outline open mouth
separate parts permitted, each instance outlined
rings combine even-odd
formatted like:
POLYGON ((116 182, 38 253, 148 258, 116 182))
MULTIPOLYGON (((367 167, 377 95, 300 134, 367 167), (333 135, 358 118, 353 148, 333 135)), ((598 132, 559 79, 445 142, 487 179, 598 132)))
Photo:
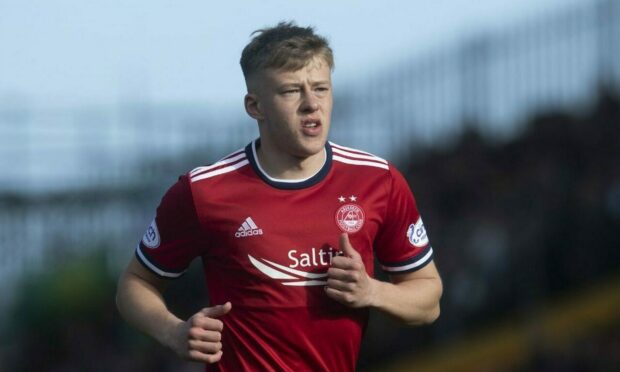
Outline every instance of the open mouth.
POLYGON ((321 124, 320 120, 316 119, 318 120, 307 119, 309 120, 303 120, 302 123, 302 127, 307 128, 315 128, 320 126, 321 124))

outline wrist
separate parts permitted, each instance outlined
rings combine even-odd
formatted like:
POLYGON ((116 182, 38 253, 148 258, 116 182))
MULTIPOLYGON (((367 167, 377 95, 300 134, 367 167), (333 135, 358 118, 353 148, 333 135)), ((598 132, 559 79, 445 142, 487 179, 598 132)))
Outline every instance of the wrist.
POLYGON ((178 340, 185 322, 172 314, 169 314, 163 325, 160 329, 161 330, 156 336, 157 341, 164 346, 169 348, 176 352, 178 348, 178 340))
POLYGON ((380 296, 381 298, 382 286, 385 284, 381 281, 371 277, 369 277, 369 287, 367 303, 368 301, 368 307, 375 308, 380 308, 381 301, 380 296))

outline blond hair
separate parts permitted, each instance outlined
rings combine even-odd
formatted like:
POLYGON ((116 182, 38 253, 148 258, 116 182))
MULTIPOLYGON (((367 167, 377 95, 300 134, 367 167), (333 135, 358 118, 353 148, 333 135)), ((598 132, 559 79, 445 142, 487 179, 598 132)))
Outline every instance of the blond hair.
POLYGON ((326 39, 314 33, 314 29, 310 27, 305 28, 296 26, 293 22, 280 22, 274 27, 257 30, 251 34, 255 35, 251 41, 243 50, 240 63, 246 81, 259 71, 270 68, 288 71, 295 71, 302 68, 308 64, 316 57, 321 57, 332 70, 334 66, 333 53, 326 39))

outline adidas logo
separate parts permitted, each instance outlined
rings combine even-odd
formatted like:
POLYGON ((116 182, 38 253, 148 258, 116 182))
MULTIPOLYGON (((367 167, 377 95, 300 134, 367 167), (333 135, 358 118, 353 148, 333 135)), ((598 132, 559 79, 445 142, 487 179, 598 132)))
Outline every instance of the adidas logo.
POLYGON ((247 217, 238 229, 235 235, 236 238, 249 237, 247 236, 263 235, 263 230, 259 228, 254 222, 251 217, 247 217))

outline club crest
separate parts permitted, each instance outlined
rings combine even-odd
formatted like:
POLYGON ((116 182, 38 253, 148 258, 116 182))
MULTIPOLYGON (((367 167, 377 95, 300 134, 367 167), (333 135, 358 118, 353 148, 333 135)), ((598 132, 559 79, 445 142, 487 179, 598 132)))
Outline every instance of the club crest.
POLYGON ((354 233, 359 231, 363 227, 365 219, 364 213, 361 207, 355 204, 345 204, 340 207, 337 211, 335 217, 336 222, 338 226, 343 232, 350 233, 354 233))

